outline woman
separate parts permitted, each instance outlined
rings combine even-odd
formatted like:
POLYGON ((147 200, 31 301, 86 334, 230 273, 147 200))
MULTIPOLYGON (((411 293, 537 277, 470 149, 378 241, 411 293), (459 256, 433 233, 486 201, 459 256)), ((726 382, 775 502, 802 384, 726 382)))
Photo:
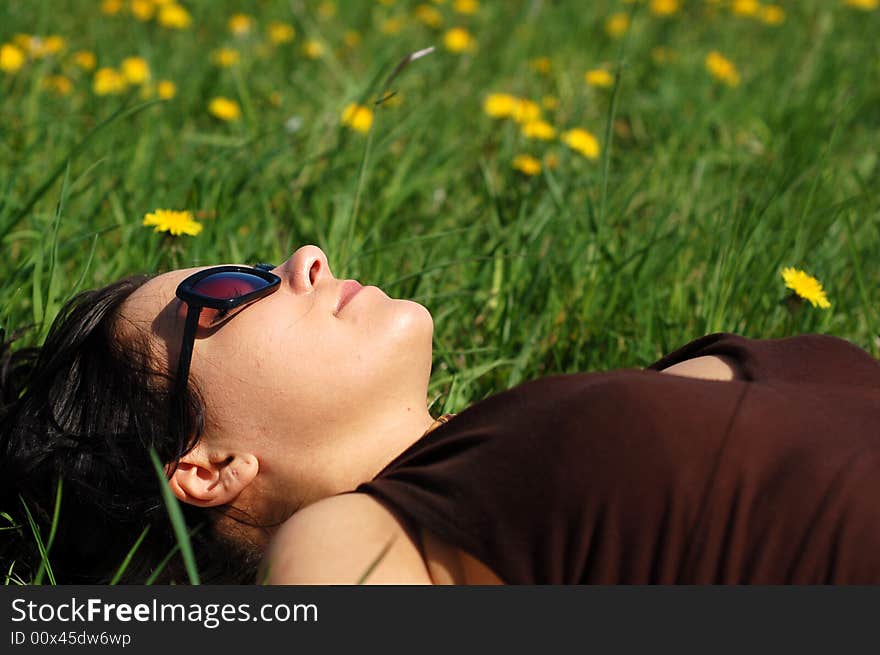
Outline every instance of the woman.
MULTIPOLYGON (((271 583, 545 583, 880 582, 880 511, 874 499, 880 487, 880 364, 847 341, 817 334, 778 340, 754 340, 727 334, 706 335, 644 369, 552 376, 518 386, 435 422, 426 408, 433 322, 425 307, 333 276, 323 251, 306 245, 278 267, 206 267, 123 281, 68 304, 40 350, 7 355, 3 369, 2 505, 19 515, 26 505, 47 535, 55 504, 56 478, 63 479, 58 527, 49 548, 54 572, 61 582, 107 581, 139 535, 144 537, 123 579, 183 579, 179 560, 164 564, 174 542, 147 450, 153 447, 165 464, 170 488, 186 509, 204 580, 251 582, 262 557, 259 580, 271 583)), ((21 529, 2 554, 37 567, 33 540, 21 529)))

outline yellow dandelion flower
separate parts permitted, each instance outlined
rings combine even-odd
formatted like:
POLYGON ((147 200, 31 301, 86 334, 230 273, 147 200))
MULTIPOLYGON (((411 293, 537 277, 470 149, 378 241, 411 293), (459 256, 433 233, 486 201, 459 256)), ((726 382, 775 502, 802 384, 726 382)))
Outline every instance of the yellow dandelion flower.
POLYGON ((680 0, 650 0, 649 8, 652 13, 659 16, 669 16, 678 12, 680 8, 680 0))
POLYGON ((629 15, 625 13, 619 12, 611 15, 605 22, 605 32, 611 37, 616 39, 621 37, 626 33, 629 28, 630 22, 629 15))
POLYGON ((534 176, 541 172, 541 162, 536 158, 527 154, 520 154, 515 157, 512 162, 512 167, 516 170, 528 176, 534 176))
POLYGON ((326 1, 320 3, 317 8, 317 13, 319 17, 325 20, 329 20, 335 16, 337 12, 337 8, 335 4, 329 0, 324 0, 326 1))
POLYGON ((313 39, 308 39, 303 43, 302 52, 307 58, 315 60, 316 59, 320 59, 324 53, 324 47, 322 43, 313 39))
POLYGON ((66 41, 63 37, 56 35, 51 35, 44 38, 22 34, 16 34, 13 39, 15 43, 32 57, 36 59, 41 59, 56 54, 61 51, 66 47, 66 41))
POLYGON ((380 25, 380 30, 383 34, 390 35, 395 35, 402 31, 405 25, 405 18, 402 16, 395 16, 384 19, 380 25))
POLYGON ((805 272, 792 267, 787 267, 783 269, 782 274, 786 287, 792 289, 797 296, 808 301, 815 307, 826 309, 831 306, 819 281, 805 272))
POLYGON ((282 103, 282 96, 280 92, 275 90, 269 94, 268 99, 269 103, 275 107, 280 107, 282 103))
POLYGON ((248 34, 252 29, 254 21, 252 17, 243 13, 237 13, 230 17, 227 23, 227 26, 230 32, 237 36, 242 36, 248 34))
POLYGON ((154 212, 147 213, 142 222, 142 226, 153 226, 155 232, 167 232, 173 236, 179 236, 184 234, 192 236, 198 235, 204 227, 194 219, 192 212, 187 210, 183 211, 160 209, 155 209, 154 212))
POLYGON ((586 130, 581 128, 574 128, 562 134, 561 140, 572 149, 578 152, 588 159, 594 160, 598 159, 600 152, 599 142, 593 134, 586 130))
POLYGON ((732 62, 716 51, 712 51, 707 56, 705 60, 705 65, 710 74, 718 80, 730 86, 734 87, 738 85, 740 81, 740 76, 735 66, 732 62))
POLYGON ((128 83, 134 85, 140 85, 146 82, 150 76, 150 69, 146 60, 140 57, 128 57, 123 60, 120 67, 123 75, 128 83))
POLYGON ((144 22, 151 20, 155 14, 156 8, 155 4, 150 0, 130 0, 129 8, 133 16, 138 20, 144 22))
POLYGON ((782 7, 775 5, 767 5, 760 8, 758 18, 764 23, 770 25, 778 25, 784 22, 785 18, 785 13, 782 7))
POLYGON ((880 0, 845 0, 845 4, 850 7, 868 11, 877 9, 880 4, 880 0))
POLYGON ((225 97, 215 97, 210 102, 208 108, 209 112, 217 118, 224 121, 231 122, 239 120, 241 116, 241 110, 239 104, 235 101, 225 97))
POLYGON ((353 30, 347 30, 343 36, 343 40, 346 46, 350 48, 353 48, 360 44, 361 40, 361 35, 357 31, 353 30))
POLYGON ((352 103, 345 107, 342 113, 341 120, 342 124, 358 132, 365 133, 370 130, 373 120, 373 113, 371 109, 365 106, 352 103))
POLYGON ((229 48, 221 48, 214 51, 213 52, 211 57, 214 64, 223 68, 229 68, 239 63, 240 55, 237 50, 229 48))
POLYGON ((177 90, 175 83, 169 80, 160 80, 157 85, 157 93, 159 97, 164 100, 168 100, 175 97, 177 90))
POLYGON ((527 138, 532 138, 542 140, 549 140, 555 138, 556 134, 555 128, 544 120, 535 120, 523 124, 521 130, 522 134, 527 138))
POLYGON ((460 53, 472 51, 476 48, 476 42, 474 38, 467 29, 460 27, 456 27, 447 31, 444 35, 443 39, 446 49, 454 53, 460 53))
POLYGON ((550 169, 556 169, 559 164, 559 156, 555 153, 552 152, 545 155, 544 160, 545 165, 550 169))
POLYGON ((26 55, 20 48, 15 45, 6 43, 0 46, 0 69, 6 73, 14 73, 22 68, 26 60, 26 55))
POLYGON ((542 96, 541 103, 542 108, 552 111, 557 109, 559 105, 559 101, 557 97, 550 95, 542 96))
POLYGON ((453 5, 453 10, 459 14, 468 15, 476 14, 479 10, 479 4, 478 0, 456 0, 453 5))
POLYGON ((608 71, 604 69, 593 69, 586 72, 584 78, 587 85, 595 87, 601 87, 605 88, 613 86, 614 82, 614 76, 608 71))
POLYGON ((37 37, 22 33, 18 33, 13 36, 13 43, 25 53, 29 53, 36 48, 40 47, 40 39, 37 37))
POLYGON ((109 67, 105 67, 97 70, 93 78, 93 92, 97 95, 114 95, 124 93, 127 87, 127 81, 125 77, 121 72, 109 67))
POLYGON ((749 17, 757 15, 760 8, 760 3, 756 0, 733 0, 731 7, 731 12, 739 16, 749 16, 749 17))
POLYGON ((273 21, 268 24, 267 31, 270 42, 275 45, 280 45, 294 40, 296 32, 292 25, 278 21, 273 21))
POLYGON ((35 46, 32 53, 36 58, 40 58, 59 53, 66 48, 67 43, 65 38, 58 35, 50 35, 41 40, 37 38, 34 42, 35 46))
POLYGON ((529 63, 530 67, 537 72, 544 74, 549 74, 552 69, 552 63, 550 57, 542 56, 532 59, 529 63))
POLYGON ((442 26, 443 22, 443 16, 435 7, 425 4, 421 4, 415 8, 414 12, 415 18, 430 28, 438 28, 442 26))
POLYGON ((486 96, 484 100, 483 107, 484 112, 489 116, 493 118, 504 118, 511 117, 514 113, 519 102, 518 98, 510 94, 502 93, 493 93, 486 96))
POLYGON ((90 51, 82 50, 74 53, 72 57, 73 63, 84 71, 92 71, 96 65, 96 56, 90 51))
POLYGON ((73 89, 73 83, 69 78, 63 75, 52 75, 45 78, 42 82, 42 87, 58 95, 64 96, 70 94, 73 89))
POLYGON ((533 101, 526 99, 518 99, 514 107, 511 117, 518 123, 526 123, 535 121, 541 118, 541 109, 539 105, 533 101))
POLYGON ((191 25, 192 19, 188 11, 182 6, 175 3, 165 5, 160 8, 158 19, 159 24, 170 29, 178 29, 182 30, 187 28, 191 25))
POLYGON ((49 35, 45 41, 45 47, 48 53, 55 54, 65 49, 66 47, 66 39, 57 35, 49 35))
POLYGON ((118 13, 122 10, 123 4, 122 0, 103 0, 100 9, 103 14, 108 15, 114 15, 118 13))

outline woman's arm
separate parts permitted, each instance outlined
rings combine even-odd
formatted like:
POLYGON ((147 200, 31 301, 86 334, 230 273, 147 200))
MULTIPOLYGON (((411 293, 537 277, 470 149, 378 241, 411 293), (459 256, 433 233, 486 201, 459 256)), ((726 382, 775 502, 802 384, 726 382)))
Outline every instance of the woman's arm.
POLYGON ((265 554, 258 581, 270 584, 319 584, 324 585, 357 584, 375 561, 382 556, 362 584, 432 584, 432 580, 417 547, 391 513, 374 500, 363 494, 344 494, 323 499, 300 510, 285 522, 273 538, 265 554))

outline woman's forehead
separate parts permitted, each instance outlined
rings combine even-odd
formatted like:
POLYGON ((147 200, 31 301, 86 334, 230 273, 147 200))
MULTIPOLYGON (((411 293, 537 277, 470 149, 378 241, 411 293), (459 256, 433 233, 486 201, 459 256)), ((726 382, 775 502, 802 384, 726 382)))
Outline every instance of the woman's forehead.
POLYGON ((177 286, 188 276, 207 267, 198 267, 186 269, 178 269, 155 276, 133 292, 121 307, 120 315, 124 323, 128 323, 141 331, 152 332, 158 336, 166 336, 174 332, 178 324, 177 309, 179 302, 176 296, 177 286))
POLYGON ((134 307, 148 311, 158 305, 159 309, 176 298, 176 289, 182 280, 204 267, 188 269, 179 269, 160 274, 152 278, 133 293, 129 300, 134 307))

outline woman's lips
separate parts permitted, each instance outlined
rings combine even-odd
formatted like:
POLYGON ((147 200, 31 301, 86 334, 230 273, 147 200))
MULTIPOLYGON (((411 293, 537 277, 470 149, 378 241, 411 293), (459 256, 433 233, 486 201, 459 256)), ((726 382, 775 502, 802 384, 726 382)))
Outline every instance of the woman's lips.
POLYGON ((355 280, 347 280, 343 282, 336 309, 334 313, 338 314, 349 301, 363 288, 361 284, 355 280))

